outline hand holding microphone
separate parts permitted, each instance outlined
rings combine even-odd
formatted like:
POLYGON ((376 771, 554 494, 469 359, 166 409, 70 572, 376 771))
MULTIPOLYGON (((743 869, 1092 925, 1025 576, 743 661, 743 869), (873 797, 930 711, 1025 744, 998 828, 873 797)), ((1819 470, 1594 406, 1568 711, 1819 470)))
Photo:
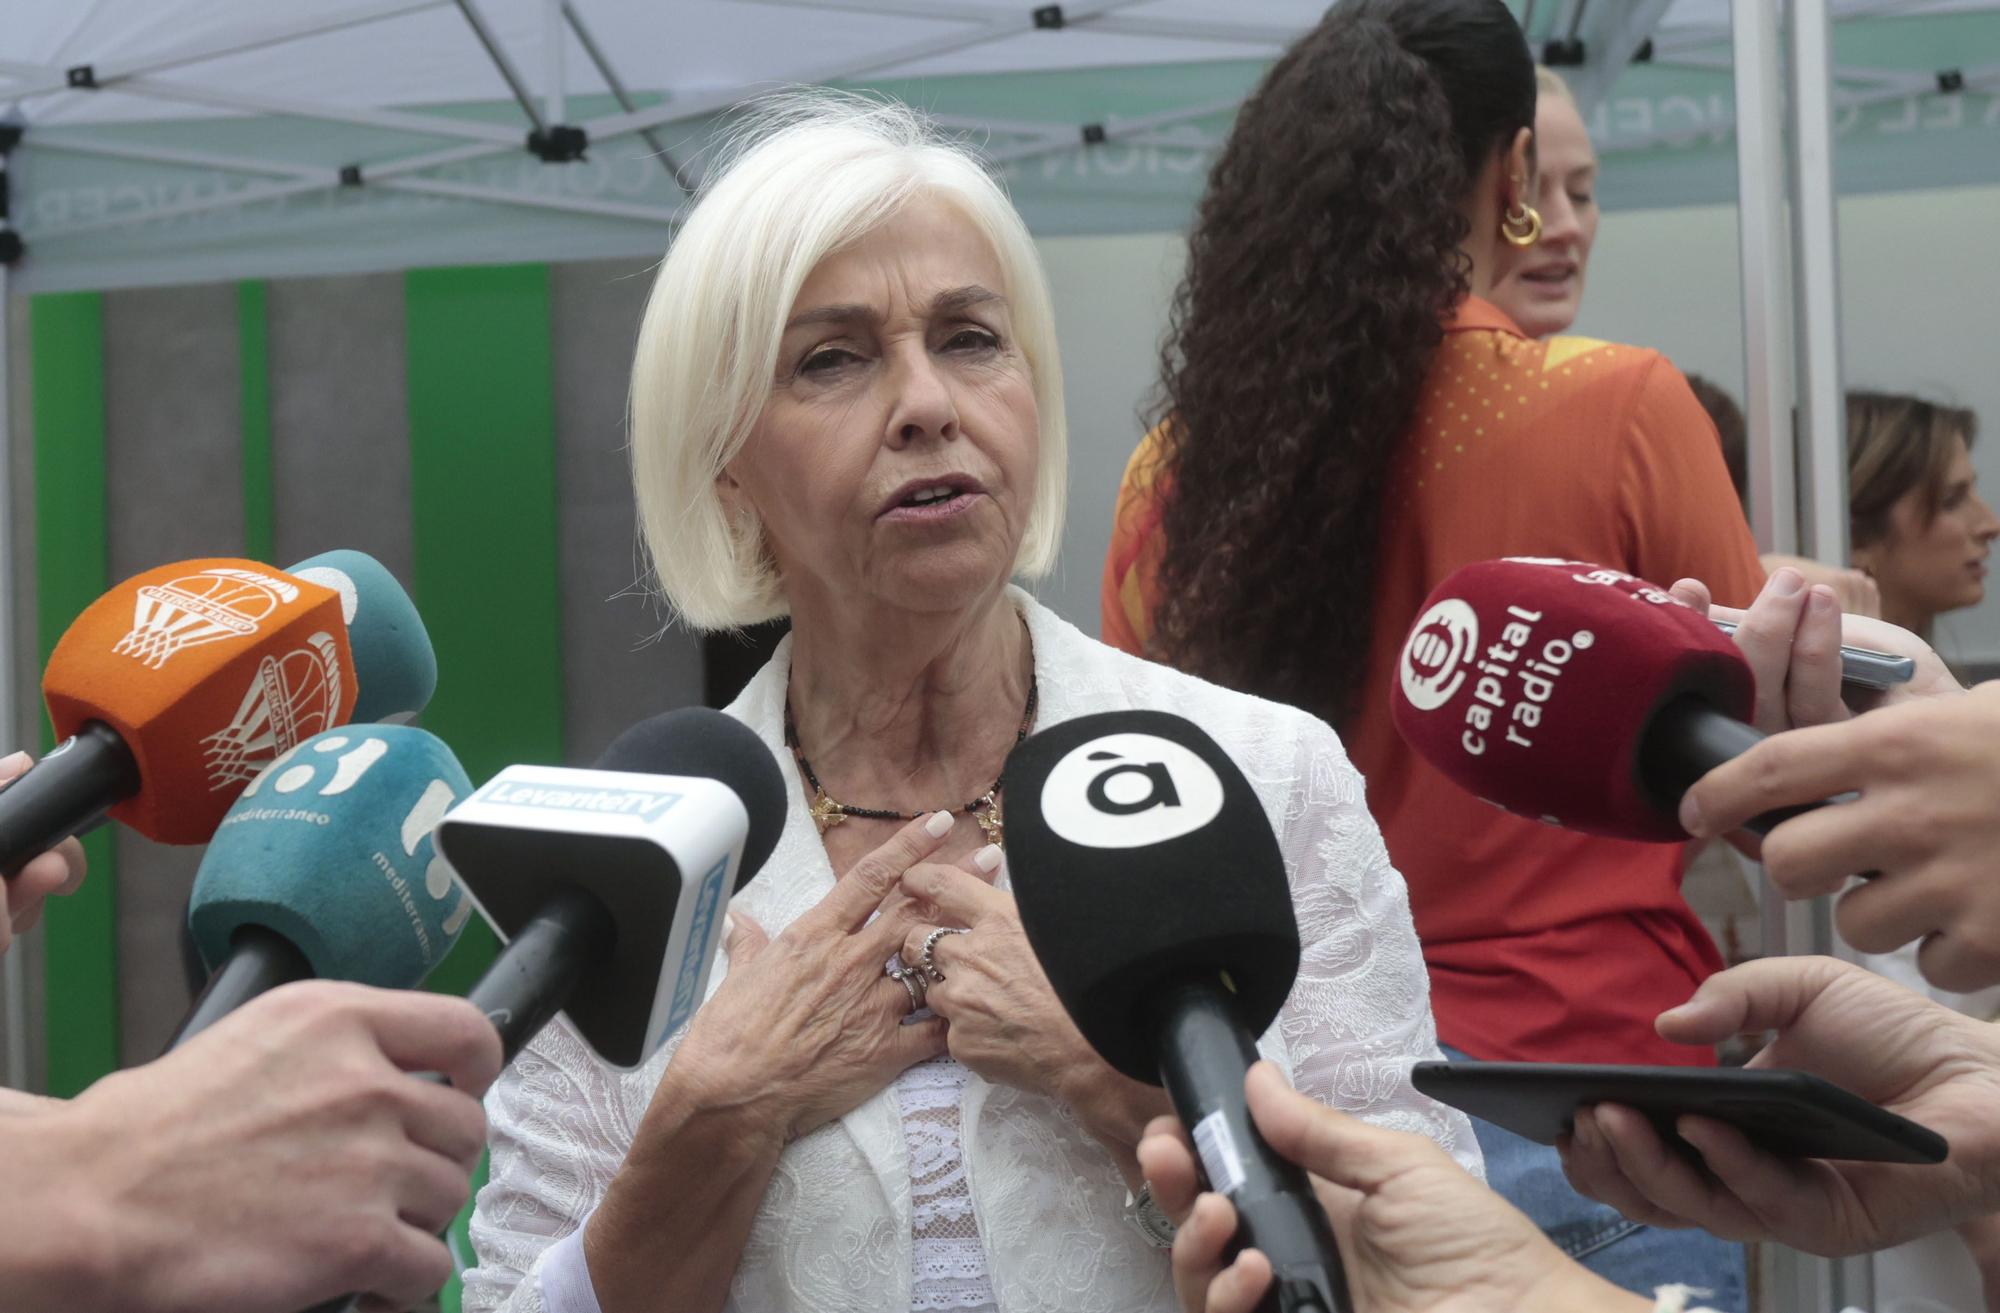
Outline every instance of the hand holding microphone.
POLYGON ((435 685, 435 658, 413 606, 394 578, 364 554, 337 550, 281 571, 250 561, 221 558, 181 562, 149 570, 119 585, 85 609, 57 643, 42 683, 59 746, 0 794, 0 871, 12 871, 109 814, 161 843, 204 843, 238 792, 273 758, 316 732, 355 720, 395 719, 420 711, 435 685))
POLYGON ((0 1117, 0 1141, 18 1204, 0 1236, 0 1307, 90 1313, 284 1313, 345 1290, 364 1291, 386 1306, 405 1307, 429 1297, 452 1272, 451 1255, 435 1234, 463 1206, 486 1129, 479 1098, 500 1068, 499 1044, 490 1025, 462 999, 309 981, 269 993, 153 1064, 108 1076, 72 1100, 17 1117, 0 1117), (445 1073, 450 1087, 409 1078, 413 1070, 445 1073))
POLYGON ((1267 1145, 1251 1122, 1244 1095, 1244 1075, 1256 1057, 1255 1038, 1274 1020, 1297 976, 1301 947, 1282 855, 1257 794, 1212 738, 1188 720, 1161 711, 1125 711, 1083 716, 1040 731, 1016 746, 1007 761, 1009 845, 1020 920, 1057 996, 1082 1035, 1113 1068, 1135 1081, 1163 1084, 1195 1140, 1208 1181, 1235 1206, 1243 1243, 1263 1251, 1276 1274, 1270 1308, 1345 1313, 1353 1309, 1337 1246, 1302 1172, 1267 1145))
POLYGON ((1931 646, 1910 632, 1873 616, 1844 613, 1833 591, 1822 585, 1809 586, 1797 570, 1776 569, 1747 611, 1712 604, 1708 587, 1696 579, 1679 579, 1670 590, 1671 595, 1700 614, 1736 625, 1732 637, 1754 673, 1758 693, 1751 723, 1766 734, 1845 719, 1854 714, 1964 690, 1931 646), (1881 690, 1842 683, 1842 644, 1910 659, 1914 670, 1911 677, 1881 690))
MULTIPOLYGON (((1311 1173, 1313 1189, 1338 1238, 1358 1305, 1368 1313, 1512 1313, 1647 1313, 1653 1303, 1612 1286, 1565 1256, 1524 1214, 1472 1177, 1431 1140, 1370 1125, 1291 1090, 1273 1064, 1260 1061, 1245 1078, 1247 1104, 1257 1127, 1274 1150, 1311 1173)), ((1138 1153, 1157 1202, 1179 1226, 1172 1252, 1176 1290, 1187 1313, 1251 1313, 1270 1285, 1271 1261, 1257 1249, 1229 1253, 1238 1218, 1227 1197, 1200 1191, 1198 1160, 1184 1126, 1168 1116, 1150 1125, 1138 1153)))
POLYGON ((1834 911, 1841 937, 1863 952, 1886 952, 1919 940, 1918 967, 1937 987, 1964 992, 2000 982, 2000 887, 1994 879, 2000 844, 2000 685, 1982 685, 1967 695, 1926 643, 1888 623, 1837 614, 1820 592, 1779 570, 1746 613, 1708 607, 1707 590, 1694 580, 1679 581, 1674 594, 1689 605, 1740 622, 1734 639, 1758 676, 1759 728, 1782 732, 1703 776, 1683 797, 1679 820, 1697 838, 1724 835, 1762 861, 1771 880, 1793 899, 1839 893, 1857 869, 1875 877, 1842 893, 1834 911), (1836 693, 1841 640, 1914 658, 1916 677, 1892 689, 1856 717, 1836 693), (1799 816, 1759 839, 1739 832, 1749 816, 1843 793, 1853 801, 1799 816))
MULTIPOLYGON (((1512 559, 1474 563, 1457 570, 1433 591, 1401 652, 1392 700, 1397 730, 1419 755, 1466 790, 1515 814, 1587 833, 1657 842, 1687 839, 1678 811, 1689 786, 1719 765, 1745 755, 1768 737, 1750 723, 1760 707, 1758 677, 1741 649, 1699 612, 1668 591, 1614 569, 1567 561, 1512 559)), ((1814 661, 1820 693, 1794 692, 1794 701, 1815 705, 1838 700, 1840 659, 1837 636, 1814 661)), ((1762 834, 1790 817, 1824 807, 1828 795, 1816 794, 1743 816, 1742 826, 1762 834)), ((1758 617, 1750 616, 1744 642, 1760 644, 1758 617)), ((1767 682, 1764 706, 1767 719, 1776 714, 1767 682)))
MULTIPOLYGON (((15 937, 31 929, 39 920, 44 900, 49 896, 71 894, 80 886, 86 871, 86 858, 80 841, 69 837, 52 849, 35 856, 11 877, 0 878, 0 954, 10 948, 15 937)), ((4 787, 30 768, 33 759, 24 751, 0 759, 0 787, 4 787)))

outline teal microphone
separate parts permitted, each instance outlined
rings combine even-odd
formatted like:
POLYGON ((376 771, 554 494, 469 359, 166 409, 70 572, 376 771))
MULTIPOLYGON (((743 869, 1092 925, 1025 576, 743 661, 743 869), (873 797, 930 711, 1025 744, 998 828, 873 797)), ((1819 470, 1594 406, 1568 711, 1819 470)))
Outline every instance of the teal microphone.
POLYGON ((436 852, 431 835, 440 817, 471 793, 470 780, 450 750, 435 735, 407 726, 351 725, 314 735, 278 758, 247 787, 225 816, 198 869, 188 921, 211 978, 169 1047, 176 1047, 244 1002, 285 982, 312 977, 351 981, 386 988, 414 988, 451 949, 474 907, 448 864, 436 852))
POLYGON ((310 557, 289 568, 288 574, 331 588, 340 595, 357 679, 357 699, 351 719, 357 722, 403 723, 422 711, 437 688, 437 663, 432 645, 412 600, 391 573, 371 556, 351 549, 336 549, 310 557))

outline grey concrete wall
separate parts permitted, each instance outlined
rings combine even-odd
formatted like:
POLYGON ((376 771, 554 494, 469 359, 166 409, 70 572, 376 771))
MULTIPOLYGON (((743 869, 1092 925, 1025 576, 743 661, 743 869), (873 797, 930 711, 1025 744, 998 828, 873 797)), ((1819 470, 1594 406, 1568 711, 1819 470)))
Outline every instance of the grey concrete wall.
POLYGON ((274 564, 286 565, 327 550, 349 547, 372 555, 409 588, 413 565, 403 283, 400 275, 272 281, 266 297, 271 388, 274 564))
MULTIPOLYGON (((0 744, 0 755, 20 747, 39 749, 43 730, 38 639, 35 625, 34 510, 32 403, 28 347, 29 299, 17 295, 7 297, 0 310, 7 318, 7 357, 0 365, 6 372, 6 425, 11 435, 11 448, 0 456, 6 460, 10 489, 3 510, 7 518, 5 541, 4 603, 12 622, 12 641, 8 651, 13 674, 0 696, 11 699, 12 741, 0 744)), ((20 1029, 27 1068, 14 1082, 27 1089, 43 1089, 46 1075, 38 1019, 43 1013, 43 964, 40 934, 32 933, 16 941, 0 984, 0 1055, 15 1041, 7 1019, 10 1011, 29 1019, 20 1029), (7 999, 9 984, 20 991, 18 1002, 7 999)), ((0 1080, 9 1074, 0 1067, 0 1080)))
POLYGON ((646 589, 630 480, 625 428, 627 385, 636 333, 652 276, 649 262, 590 262, 555 267, 550 280, 558 451, 557 467, 566 757, 571 764, 589 764, 621 730, 645 716, 702 701, 702 663, 699 641, 678 627, 661 632, 666 614, 646 589))
POLYGON ((1140 237, 1083 237, 1041 240, 1037 244, 1050 280, 1064 375, 1069 439, 1069 493, 1062 547, 1053 572, 1033 588, 1042 601, 1090 636, 1099 634, 1099 585, 1110 536, 1113 508, 1123 471, 1144 432, 1138 413, 1158 379, 1157 350, 1169 300, 1185 259, 1184 242, 1176 235, 1140 237))
MULTIPOLYGON (((242 554, 244 529, 240 414, 241 384, 236 296, 233 284, 110 293, 104 297, 107 502, 110 575, 114 581, 176 558, 242 554)), ((191 1001, 181 957, 185 910, 202 849, 161 845, 119 826, 115 828, 121 1057, 127 1065, 156 1057, 191 1001)))

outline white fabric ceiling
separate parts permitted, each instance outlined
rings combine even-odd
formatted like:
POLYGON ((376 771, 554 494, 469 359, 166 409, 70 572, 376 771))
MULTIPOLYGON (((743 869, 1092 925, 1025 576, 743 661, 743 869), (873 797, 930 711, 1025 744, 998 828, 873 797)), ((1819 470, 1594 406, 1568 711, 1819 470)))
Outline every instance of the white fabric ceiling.
MULTIPOLYGON (((1322 0, 1070 0, 1061 30, 1037 29, 1031 0, 286 0, 8 0, 0 32, 0 121, 26 127, 13 158, 13 226, 30 246, 16 272, 40 288, 382 268, 453 261, 568 258, 658 250, 685 196, 658 163, 699 153, 713 115, 743 97, 792 82, 874 84, 921 99, 946 127, 967 132, 1003 169, 1032 225, 1049 232, 1178 227, 1233 106, 1263 63, 1320 16, 1322 0), (545 165, 524 149, 526 130, 543 123, 580 123, 591 131, 585 165, 545 165), (586 32, 630 97, 618 104, 581 34, 586 32), (475 18, 501 53, 525 107, 475 32, 475 18), (67 87, 70 70, 88 66, 101 90, 67 87), (1084 126, 1102 129, 1101 145, 1083 147, 1084 126)), ((1580 36, 1587 62, 1568 72, 1587 108, 1603 102, 1643 39, 1655 38, 1648 106, 1598 114, 1601 146, 1660 154, 1667 170, 1621 199, 1650 206, 1716 198, 1728 183, 1718 156, 1690 184, 1685 145, 1727 143, 1728 0, 1509 0, 1534 41, 1580 36)), ((1964 42, 1901 56, 1915 64, 1856 85, 1874 104, 1925 94, 1942 60, 1966 60, 1966 87, 1988 97, 2000 84, 2000 0, 1831 0, 1838 18, 1884 29, 1991 10, 1991 49, 1960 52, 1964 42)), ((1952 174, 1960 139, 1935 138, 1921 169, 1878 167, 1862 186, 1905 186, 1952 174)))
MULTIPOLYGON (((1024 20, 1035 5, 1024 0, 875 0, 851 5, 839 0, 650 0, 574 0, 577 9, 629 86, 687 95, 810 77, 818 69, 847 67, 888 51, 943 47, 874 69, 882 77, 939 76, 1267 57, 1319 17, 1320 0, 1159 0, 1068 7, 1110 11, 1061 31, 1033 31, 1024 20), (1014 29, 1000 40, 976 40, 995 26, 1014 29)), ((104 71, 169 55, 256 44, 258 48, 161 70, 156 77, 237 89, 254 96, 313 99, 341 105, 420 105, 505 99, 508 89, 449 0, 361 3, 352 0, 291 0, 278 7, 256 0, 10 0, 0 34, 0 60, 56 72, 87 62, 104 71), (291 42, 257 44, 271 37, 373 13, 396 15, 291 42)), ((477 9, 538 92, 549 62, 545 0, 478 0, 477 9)), ((20 107, 23 118, 50 123, 190 115, 202 107, 109 93, 39 96, 20 107)), ((1599 28, 1619 12, 1662 8, 1641 0, 1512 0, 1536 28, 1566 29, 1579 7, 1588 28, 1599 28)), ((1835 0, 1840 17, 1911 17, 1998 8, 1994 0, 1835 0)), ((1730 0, 1670 0, 1656 26, 1660 33, 1712 32, 1727 26, 1730 0)), ((573 93, 605 91, 572 34, 564 35, 566 74, 573 93)), ((38 77, 18 68, 12 85, 0 78, 0 104, 38 77)))

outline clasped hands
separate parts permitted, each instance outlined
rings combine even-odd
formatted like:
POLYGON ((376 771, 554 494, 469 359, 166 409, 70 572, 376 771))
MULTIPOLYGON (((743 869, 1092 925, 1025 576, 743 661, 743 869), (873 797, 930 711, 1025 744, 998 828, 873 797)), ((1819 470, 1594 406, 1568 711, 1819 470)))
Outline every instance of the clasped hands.
POLYGON ((933 860, 949 832, 948 824, 933 835, 929 817, 914 820, 839 878, 825 897, 774 937, 742 912, 732 912, 727 943, 729 974, 697 1015, 672 1065, 697 1100, 724 1106, 759 1104, 763 1118, 793 1139, 843 1115, 885 1087, 907 1067, 946 1051, 987 1081, 1042 1093, 1069 1105, 1093 1136, 1129 1151, 1148 1118, 1165 1106, 1161 1093, 1117 1074, 1092 1051, 1057 1000, 1022 930, 1014 898, 993 884, 1002 869, 998 850, 988 846, 957 864, 933 860), (917 970, 924 941, 940 926, 966 932, 938 937, 931 958, 942 978, 929 980, 924 1003, 932 1015, 904 1025, 911 1011, 909 992, 883 970, 893 955, 917 970))

